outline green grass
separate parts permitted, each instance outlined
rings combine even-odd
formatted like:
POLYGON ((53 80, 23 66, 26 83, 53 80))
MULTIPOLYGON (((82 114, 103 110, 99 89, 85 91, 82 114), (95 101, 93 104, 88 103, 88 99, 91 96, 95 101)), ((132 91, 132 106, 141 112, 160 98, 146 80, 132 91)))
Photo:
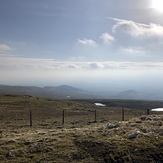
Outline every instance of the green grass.
MULTIPOLYGON (((163 117, 160 113, 153 115, 146 116, 146 109, 132 107, 133 101, 128 100, 124 101, 118 100, 116 106, 107 105, 106 107, 96 107, 93 100, 60 100, 32 97, 28 98, 20 95, 0 95, 0 122, 1 126, 0 131, 1 131, 0 142, 0 162, 9 162, 13 163, 24 162, 38 162, 42 163, 49 162, 51 163, 56 162, 56 163, 71 162, 75 163, 78 162, 82 163, 87 162, 148 162, 163 161, 163 122, 162 124, 163 117), (32 110, 33 122, 33 127, 29 127, 29 111, 32 110), (121 121, 122 117, 121 113, 123 105, 131 107, 125 107, 125 122, 121 121), (129 139, 128 134, 135 133, 139 136, 135 139, 129 139), (62 116, 63 108, 65 111, 65 125, 62 124, 62 116), (107 128, 107 124, 114 124, 117 126, 111 130, 107 128), (97 123, 94 122, 94 112, 95 108, 97 112, 97 123)), ((137 101, 142 107, 143 101, 137 101)), ((149 101, 148 105, 152 104, 153 108, 153 103, 149 101)), ((108 104, 112 101, 108 99, 108 104)), ((147 105, 147 100, 143 103, 147 105)))

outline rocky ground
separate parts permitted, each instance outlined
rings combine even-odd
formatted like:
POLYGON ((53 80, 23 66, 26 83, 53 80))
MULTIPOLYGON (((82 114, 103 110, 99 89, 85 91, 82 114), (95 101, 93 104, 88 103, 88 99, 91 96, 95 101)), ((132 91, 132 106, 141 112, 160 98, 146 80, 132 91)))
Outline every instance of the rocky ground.
POLYGON ((62 125, 51 128, 39 128, 33 127, 31 128, 27 126, 25 127, 13 128, 15 127, 1 127, 0 134, 0 162, 6 162, 16 163, 20 162, 27 163, 31 162, 36 163, 64 163, 70 162, 74 163, 78 162, 85 163, 91 162, 96 163, 112 163, 116 162, 119 163, 123 162, 146 163, 152 162, 150 163, 159 163, 163 162, 163 115, 144 115, 137 118, 134 118, 128 121, 119 121, 111 123, 91 123, 79 128, 74 126, 70 127, 62 126, 62 125))

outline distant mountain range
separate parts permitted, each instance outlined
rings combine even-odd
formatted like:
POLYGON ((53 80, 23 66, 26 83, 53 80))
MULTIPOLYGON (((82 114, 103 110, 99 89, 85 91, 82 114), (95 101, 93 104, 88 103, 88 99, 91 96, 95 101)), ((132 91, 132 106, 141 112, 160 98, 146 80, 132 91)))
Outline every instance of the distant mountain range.
POLYGON ((0 94, 14 94, 25 95, 34 96, 51 98, 62 99, 94 99, 98 98, 119 99, 137 99, 156 100, 162 100, 163 98, 163 94, 161 93, 155 93, 157 94, 149 93, 145 93, 133 90, 129 90, 116 93, 110 92, 92 92, 84 90, 70 86, 66 85, 63 85, 55 87, 46 86, 46 87, 26 86, 17 86, 1 85, 0 83, 0 94))
POLYGON ((53 98, 62 99, 73 98, 96 98, 92 93, 87 91, 72 87, 67 85, 63 85, 55 87, 52 87, 48 86, 41 88, 43 87, 27 86, 14 86, 4 85, 0 85, 0 94, 13 94, 26 95, 42 97, 53 98))

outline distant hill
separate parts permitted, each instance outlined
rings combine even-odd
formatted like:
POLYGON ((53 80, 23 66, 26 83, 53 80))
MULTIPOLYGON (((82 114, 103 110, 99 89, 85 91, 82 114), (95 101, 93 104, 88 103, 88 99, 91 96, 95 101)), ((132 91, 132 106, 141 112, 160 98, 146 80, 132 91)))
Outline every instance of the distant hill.
POLYGON ((42 97, 50 98, 63 99, 133 99, 152 100, 163 100, 163 93, 160 91, 159 93, 158 91, 153 93, 145 93, 140 91, 130 90, 123 91, 119 92, 110 92, 106 90, 105 92, 91 92, 77 88, 70 86, 66 85, 62 85, 54 87, 52 86, 39 87, 33 86, 14 86, 4 85, 0 84, 0 94, 11 94, 26 95, 42 97))
POLYGON ((67 85, 63 85, 56 87, 52 87, 48 86, 41 88, 42 87, 28 86, 16 86, 0 85, 0 94, 18 94, 27 95, 43 97, 64 99, 67 98, 95 98, 95 95, 92 95, 90 92, 76 88, 67 85))
POLYGON ((144 93, 133 90, 126 90, 128 91, 123 91, 117 94, 116 97, 116 98, 125 99, 140 99, 144 98, 145 94, 144 93))
POLYGON ((123 91, 118 93, 114 96, 116 99, 136 99, 151 100, 163 100, 163 94, 160 90, 160 92, 147 93, 139 91, 131 90, 125 90, 127 91, 123 91))
POLYGON ((76 93, 80 94, 85 93, 89 93, 87 91, 72 87, 73 86, 64 85, 60 85, 62 86, 55 87, 51 87, 47 86, 43 88, 45 90, 50 92, 53 91, 60 93, 58 92, 62 93, 60 92, 68 94, 76 93))

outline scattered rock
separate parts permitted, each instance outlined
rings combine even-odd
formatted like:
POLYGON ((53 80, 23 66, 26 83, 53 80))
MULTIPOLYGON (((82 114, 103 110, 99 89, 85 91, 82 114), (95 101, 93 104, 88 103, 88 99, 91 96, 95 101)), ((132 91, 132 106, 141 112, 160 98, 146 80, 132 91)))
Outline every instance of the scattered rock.
POLYGON ((149 133, 149 130, 145 129, 141 129, 142 132, 145 133, 149 133))
POLYGON ((10 150, 6 155, 6 157, 15 157, 15 156, 10 150))
POLYGON ((31 153, 37 153, 42 151, 42 145, 38 143, 34 143, 36 144, 31 144, 29 147, 30 154, 31 153))
POLYGON ((134 133, 130 134, 128 136, 129 139, 133 139, 137 138, 138 135, 134 133))
POLYGON ((45 151, 47 152, 51 152, 54 151, 50 148, 49 148, 45 151))
POLYGON ((106 128, 108 129, 112 129, 117 127, 117 125, 113 124, 108 124, 106 128))

